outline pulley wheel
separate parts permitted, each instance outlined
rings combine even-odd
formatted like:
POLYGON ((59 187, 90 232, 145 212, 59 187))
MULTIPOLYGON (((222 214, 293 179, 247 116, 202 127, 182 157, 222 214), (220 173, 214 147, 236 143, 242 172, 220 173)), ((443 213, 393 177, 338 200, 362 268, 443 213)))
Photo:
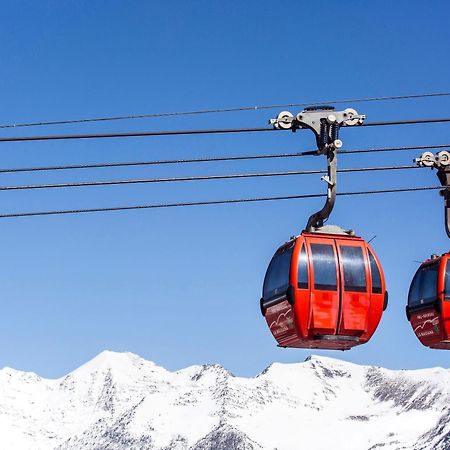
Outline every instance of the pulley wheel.
POLYGON ((277 128, 284 129, 290 129, 292 126, 292 121, 294 117, 293 114, 288 111, 283 111, 278 114, 277 118, 277 122, 276 124, 277 128))
POLYGON ((358 124, 359 120, 359 118, 354 118, 352 117, 358 114, 356 110, 352 108, 348 108, 344 110, 347 114, 350 117, 344 121, 345 124, 349 126, 352 126, 358 124))
POLYGON ((435 163, 435 155, 431 152, 425 152, 421 155, 420 159, 420 163, 422 166, 429 167, 433 167, 435 163))
POLYGON ((439 165, 443 166, 447 166, 450 165, 450 152, 446 151, 440 151, 437 155, 439 165))

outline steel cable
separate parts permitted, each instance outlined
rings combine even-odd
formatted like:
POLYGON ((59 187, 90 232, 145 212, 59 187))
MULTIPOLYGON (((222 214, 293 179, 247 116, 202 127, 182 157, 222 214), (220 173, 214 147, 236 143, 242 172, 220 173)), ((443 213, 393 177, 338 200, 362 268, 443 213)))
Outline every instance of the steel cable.
POLYGON ((207 129, 185 130, 166 130, 162 131, 138 132, 103 133, 84 134, 54 135, 30 136, 26 136, 0 137, 0 142, 13 142, 59 140, 84 139, 113 138, 143 137, 156 136, 192 135, 232 133, 246 133, 257 132, 278 131, 273 128, 260 128, 245 128, 223 129, 207 129))
POLYGON ((389 121, 369 122, 365 122, 360 125, 362 127, 379 126, 402 125, 422 124, 437 123, 441 123, 450 122, 450 118, 431 118, 429 119, 415 119, 403 120, 389 121))
MULTIPOLYGON (((85 134, 52 135, 32 136, 22 136, 0 137, 0 142, 14 142, 60 140, 85 139, 114 138, 145 137, 154 136, 194 135, 218 134, 237 133, 267 132, 272 131, 284 131, 273 128, 260 127, 256 128, 242 128, 220 129, 206 129, 184 130, 168 130, 160 131, 138 132, 105 133, 85 134)), ((375 126, 398 125, 424 124, 435 123, 441 123, 450 122, 450 118, 431 118, 429 119, 416 119, 376 122, 368 122, 351 128, 357 128, 375 126)))
MULTIPOLYGON (((233 199, 206 201, 169 203, 144 205, 138 205, 111 207, 97 208, 62 210, 56 210, 14 213, 0 214, 0 219, 7 218, 13 218, 58 215, 79 214, 101 212, 123 211, 149 209, 197 206, 209 205, 230 204, 257 202, 285 200, 315 198, 321 198, 326 197, 326 194, 306 194, 302 195, 283 196, 233 199)), ((430 187, 402 188, 375 190, 347 192, 338 193, 337 196, 347 196, 372 195, 390 193, 415 192, 420 191, 438 190, 444 188, 441 186, 434 186, 430 187)))
POLYGON ((368 153, 386 152, 397 151, 403 151, 422 150, 439 149, 448 148, 450 151, 450 144, 438 144, 436 145, 431 145, 409 146, 390 147, 378 148, 363 149, 345 150, 338 150, 338 154, 347 154, 368 153))
MULTIPOLYGON (((271 172, 261 173, 248 173, 240 174, 218 175, 193 176, 179 177, 144 179, 110 180, 104 181, 92 181, 68 183, 44 184, 27 185, 5 186, 0 186, 0 191, 26 190, 58 188, 91 187, 118 185, 143 184, 154 183, 180 182, 195 181, 206 181, 232 179, 238 179, 268 177, 293 176, 305 175, 322 174, 326 173, 326 170, 307 170, 305 171, 271 172)), ((417 169, 421 167, 413 165, 407 166, 366 167, 364 168, 348 168, 338 169, 337 172, 346 173, 374 171, 379 171, 417 169)))
POLYGON ((157 165, 183 164, 190 163, 218 162, 225 161, 251 160, 262 159, 284 158, 304 156, 302 153, 286 153, 282 154, 249 155, 215 157, 207 158, 176 159, 170 160, 137 161, 112 163, 103 163, 71 165, 34 167, 30 167, 8 168, 0 169, 0 173, 30 172, 41 171, 50 171, 61 170, 80 169, 103 168, 136 166, 157 165))
POLYGON ((194 111, 184 111, 146 114, 85 118, 68 120, 46 121, 12 124, 6 124, 0 125, 0 129, 40 126, 71 124, 97 122, 126 120, 150 118, 157 118, 181 116, 198 115, 217 113, 252 111, 292 107, 299 107, 316 106, 326 104, 359 103, 366 102, 413 99, 436 97, 450 96, 450 92, 440 92, 438 93, 431 93, 407 95, 395 96, 373 97, 349 99, 318 101, 306 103, 274 104, 270 105, 248 106, 225 108, 206 109, 194 111))
MULTIPOLYGON (((288 153, 253 155, 223 156, 204 158, 177 159, 167 160, 135 161, 111 163, 106 162, 89 164, 77 164, 53 166, 24 167, 10 168, 0 168, 0 173, 34 172, 39 171, 50 171, 69 170, 86 169, 103 168, 126 167, 136 166, 159 165, 214 162, 232 161, 265 159, 288 158, 310 156, 317 153, 316 151, 306 151, 304 152, 288 153)), ((368 153, 399 151, 403 151, 439 149, 448 148, 450 151, 450 144, 439 144, 435 145, 408 146, 361 149, 339 150, 338 153, 343 155, 347 154, 368 153)))

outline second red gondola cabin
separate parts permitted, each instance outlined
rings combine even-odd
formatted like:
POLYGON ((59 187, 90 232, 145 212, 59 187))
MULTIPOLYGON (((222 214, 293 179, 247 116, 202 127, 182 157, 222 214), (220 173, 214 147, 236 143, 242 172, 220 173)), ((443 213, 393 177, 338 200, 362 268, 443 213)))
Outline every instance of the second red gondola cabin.
POLYGON ((408 303, 406 309, 407 318, 410 322, 414 332, 422 344, 428 347, 436 349, 450 349, 450 253, 445 253, 439 257, 434 256, 422 264, 417 271, 412 281, 408 297, 408 303))

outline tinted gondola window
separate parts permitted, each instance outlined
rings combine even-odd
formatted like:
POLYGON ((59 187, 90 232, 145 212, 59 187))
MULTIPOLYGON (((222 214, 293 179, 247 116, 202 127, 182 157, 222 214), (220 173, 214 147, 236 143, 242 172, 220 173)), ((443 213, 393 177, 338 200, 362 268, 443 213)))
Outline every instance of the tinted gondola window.
POLYGON ((318 290, 337 290, 336 279, 336 261, 334 251, 332 245, 320 244, 311 244, 312 257, 314 273, 314 288, 318 290))
POLYGON ((303 246, 300 253, 299 257, 298 268, 298 288, 303 289, 308 289, 308 262, 305 245, 303 246))
POLYGON ((340 250, 342 261, 344 276, 344 291, 363 292, 367 291, 366 274, 365 266, 362 249, 361 247, 353 246, 341 246, 340 250))
POLYGON ((378 294, 382 293, 382 287, 381 276, 379 268, 373 255, 371 251, 369 249, 369 258, 371 271, 372 281, 372 293, 374 293, 378 294))
POLYGON ((445 286, 444 290, 445 294, 444 293, 446 302, 447 301, 450 301, 450 260, 447 260, 445 274, 445 286))
POLYGON ((263 291, 263 298, 267 299, 285 292, 289 286, 289 276, 291 259, 293 246, 290 247, 286 247, 275 254, 271 261, 266 274, 263 291))
POLYGON ((437 299, 437 288, 438 272, 439 266, 437 262, 420 268, 415 275, 412 281, 408 297, 408 305, 411 307, 431 304, 437 299))

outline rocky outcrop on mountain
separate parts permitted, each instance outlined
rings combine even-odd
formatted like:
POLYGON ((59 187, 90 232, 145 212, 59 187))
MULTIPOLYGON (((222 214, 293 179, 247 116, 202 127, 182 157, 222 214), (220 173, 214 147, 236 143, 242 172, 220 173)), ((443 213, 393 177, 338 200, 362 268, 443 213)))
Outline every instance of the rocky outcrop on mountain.
POLYGON ((219 365, 194 366, 175 372, 170 372, 133 354, 104 352, 63 378, 52 380, 7 368, 0 370, 0 449, 31 450, 291 450, 300 448, 346 450, 446 450, 450 449, 450 370, 441 368, 410 371, 393 371, 377 367, 361 366, 329 358, 314 356, 299 364, 273 364, 253 378, 236 377, 219 365))

